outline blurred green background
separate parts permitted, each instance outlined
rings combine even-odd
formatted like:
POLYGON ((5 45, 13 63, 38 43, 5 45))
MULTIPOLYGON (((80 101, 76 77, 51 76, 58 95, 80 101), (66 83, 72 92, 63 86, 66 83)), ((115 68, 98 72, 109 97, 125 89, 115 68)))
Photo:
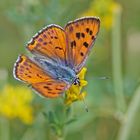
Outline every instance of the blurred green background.
POLYGON ((136 0, 120 0, 116 1, 112 0, 72 0, 68 1, 64 0, 11 0, 1 0, 0 3, 0 140, 82 140, 140 140, 140 134, 140 60, 140 20, 139 16, 140 10, 140 1, 136 0), (94 47, 88 60, 86 65, 87 69, 86 79, 88 83, 84 90, 88 93, 85 99, 89 109, 88 114, 84 109, 83 102, 78 101, 74 103, 69 107, 65 106, 62 99, 44 99, 35 94, 24 84, 14 79, 12 73, 14 64, 19 54, 27 54, 28 53, 25 48, 25 45, 36 32, 46 25, 53 23, 63 27, 67 22, 83 16, 96 16, 101 18, 101 28, 94 47), (110 77, 106 80, 99 80, 103 76, 110 77))

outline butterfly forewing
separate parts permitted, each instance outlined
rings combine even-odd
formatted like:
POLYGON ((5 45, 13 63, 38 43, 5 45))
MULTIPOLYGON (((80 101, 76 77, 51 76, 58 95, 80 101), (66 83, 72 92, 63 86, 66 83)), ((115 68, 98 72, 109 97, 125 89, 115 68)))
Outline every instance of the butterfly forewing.
POLYGON ((66 56, 66 39, 64 31, 62 28, 56 25, 50 25, 45 28, 37 33, 31 40, 28 44, 27 47, 28 50, 35 54, 39 54, 46 57, 52 59, 50 60, 55 60, 58 64, 58 62, 60 63, 64 62, 65 64, 66 56))
POLYGON ((99 31, 100 23, 100 22, 99 18, 91 17, 87 18, 83 18, 76 20, 73 22, 68 23, 65 27, 66 37, 68 41, 67 46, 68 44, 68 61, 71 61, 72 66, 75 70, 78 73, 81 69, 85 63, 87 57, 95 41, 97 35, 99 31))
POLYGON ((26 56, 24 55, 20 55, 17 60, 15 65, 14 74, 17 79, 21 80, 30 84, 31 83, 41 82, 48 81, 50 78, 50 76, 45 73, 42 69, 43 68, 41 68, 30 59, 26 56))

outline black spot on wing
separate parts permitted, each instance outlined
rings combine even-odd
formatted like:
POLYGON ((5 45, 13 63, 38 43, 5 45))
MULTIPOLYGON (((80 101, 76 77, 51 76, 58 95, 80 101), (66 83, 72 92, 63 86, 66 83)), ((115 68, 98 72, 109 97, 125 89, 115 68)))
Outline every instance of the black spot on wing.
POLYGON ((47 85, 52 85, 52 83, 47 83, 47 85))
POLYGON ((56 90, 61 91, 59 90, 63 90, 60 88, 56 88, 56 90))
POLYGON ((76 35, 77 38, 80 39, 80 32, 77 32, 76 35))
POLYGON ((46 85, 42 87, 50 91, 52 90, 49 86, 46 85))
POLYGON ((47 45, 47 42, 44 42, 43 45, 47 45))
POLYGON ((94 35, 90 38, 92 38, 93 41, 95 39, 94 35))
POLYGON ((31 78, 31 76, 26 73, 24 74, 29 78, 31 78))
POLYGON ((88 28, 86 28, 86 32, 90 35, 94 34, 93 33, 93 31, 88 28))
POLYGON ((79 54, 82 56, 84 56, 84 53, 82 52, 79 54))
POLYGON ((37 76, 38 77, 42 79, 43 78, 40 74, 36 74, 37 76))
POLYGON ((50 87, 46 86, 42 86, 47 89, 50 87))
POLYGON ((81 35, 84 39, 85 35, 84 32, 83 34, 82 32, 81 35))
POLYGON ((71 48, 76 47, 76 41, 75 40, 71 42, 71 48))
POLYGON ((89 31, 89 28, 86 28, 86 32, 89 33, 90 29, 89 31))
POLYGON ((56 46, 55 49, 63 50, 62 49, 62 48, 58 46, 56 46))
POLYGON ((81 36, 83 39, 85 36, 85 34, 83 33, 78 32, 77 34, 76 32, 76 36, 79 40, 81 36))
POLYGON ((89 45, 87 42, 84 42, 83 44, 87 49, 89 45))
POLYGON ((48 94, 52 94, 55 95, 57 93, 50 91, 48 91, 48 94))
POLYGON ((46 38, 47 38, 46 34, 43 34, 43 37, 46 38))
POLYGON ((90 30, 89 34, 92 35, 94 33, 90 30))
POLYGON ((43 39, 41 38, 38 39, 39 42, 43 42, 43 39))
POLYGON ((49 40, 49 44, 52 44, 51 40, 50 42, 49 40))
POLYGON ((53 38, 58 39, 58 37, 56 36, 53 38))

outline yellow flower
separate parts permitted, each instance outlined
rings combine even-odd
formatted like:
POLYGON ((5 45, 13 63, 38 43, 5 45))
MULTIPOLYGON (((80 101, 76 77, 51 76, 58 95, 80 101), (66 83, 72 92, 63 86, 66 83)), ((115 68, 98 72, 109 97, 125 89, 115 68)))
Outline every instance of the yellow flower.
POLYGON ((11 119, 16 118, 18 118, 25 123, 29 124, 32 123, 33 119, 33 110, 30 104, 33 98, 31 91, 28 89, 20 86, 16 86, 6 85, 2 91, 1 90, 0 97, 0 114, 6 117, 11 119))
POLYGON ((82 16, 92 16, 96 15, 96 16, 100 17, 100 18, 102 22, 102 25, 101 23, 102 27, 104 27, 105 29, 109 29, 112 27, 113 13, 113 12, 116 8, 117 10, 119 6, 120 8, 119 4, 118 4, 112 0, 96 0, 92 1, 92 2, 88 10, 83 13, 82 16))
POLYGON ((87 85, 87 81, 84 80, 85 74, 87 70, 85 67, 84 67, 77 76, 78 76, 80 81, 80 85, 74 85, 74 84, 66 91, 65 96, 65 100, 64 101, 66 105, 69 105, 73 102, 79 100, 83 100, 86 95, 86 92, 83 92, 81 93, 82 88, 87 85))

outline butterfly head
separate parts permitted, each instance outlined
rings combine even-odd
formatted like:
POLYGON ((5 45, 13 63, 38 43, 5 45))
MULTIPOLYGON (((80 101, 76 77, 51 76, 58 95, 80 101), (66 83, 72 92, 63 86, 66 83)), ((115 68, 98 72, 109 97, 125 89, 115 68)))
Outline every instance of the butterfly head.
POLYGON ((80 87, 80 81, 79 77, 76 77, 76 78, 73 83, 75 85, 79 85, 80 87))

